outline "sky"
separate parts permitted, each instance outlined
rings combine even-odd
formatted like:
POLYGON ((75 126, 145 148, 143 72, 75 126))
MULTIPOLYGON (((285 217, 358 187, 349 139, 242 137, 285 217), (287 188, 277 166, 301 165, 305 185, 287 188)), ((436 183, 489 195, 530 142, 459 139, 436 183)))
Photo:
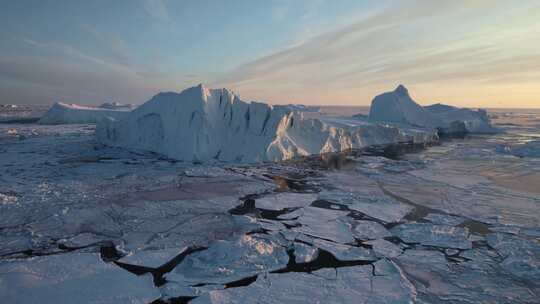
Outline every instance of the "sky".
POLYGON ((214 88, 226 87, 235 91, 244 100, 256 100, 275 104, 298 103, 321 105, 369 105, 374 96, 404 83, 415 100, 424 105, 438 102, 467 107, 540 107, 540 1, 456 0, 228 0, 96 0, 90 1, 68 0, 0 0, 0 103, 25 104, 51 104, 57 101, 84 104, 99 104, 106 101, 139 104, 161 91, 179 91, 201 83, 214 88))

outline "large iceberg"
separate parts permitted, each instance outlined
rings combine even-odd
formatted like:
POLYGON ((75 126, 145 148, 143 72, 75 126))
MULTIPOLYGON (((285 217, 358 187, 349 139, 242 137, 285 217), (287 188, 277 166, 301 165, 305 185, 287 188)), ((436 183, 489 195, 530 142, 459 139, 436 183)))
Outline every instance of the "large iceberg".
MULTIPOLYGON (((46 112, 44 116, 39 119, 38 123, 43 124, 95 124, 100 120, 108 117, 116 119, 119 119, 127 115, 131 108, 122 107, 122 109, 105 107, 89 107, 72 104, 57 102, 46 112)), ((110 106, 114 104, 106 104, 110 106)))
POLYGON ((113 117, 100 121, 96 130, 98 140, 108 145, 156 152, 178 160, 191 161, 207 161, 211 160, 245 162, 278 161, 302 156, 360 148, 371 145, 411 141, 432 141, 438 139, 433 132, 424 132, 422 136, 413 135, 396 127, 374 124, 369 124, 358 126, 339 126, 316 119, 309 119, 285 106, 272 106, 257 102, 245 102, 228 89, 208 89, 201 85, 185 90, 180 93, 170 92, 157 94, 149 101, 122 117, 113 117))
POLYGON ((443 104, 439 104, 423 107, 414 101, 410 96, 408 91, 403 85, 399 85, 394 91, 384 93, 374 98, 370 109, 369 120, 375 122, 386 122, 395 123, 427 128, 433 128, 437 129, 442 133, 495 133, 499 130, 491 126, 486 110, 473 110, 465 108, 459 108, 443 104))

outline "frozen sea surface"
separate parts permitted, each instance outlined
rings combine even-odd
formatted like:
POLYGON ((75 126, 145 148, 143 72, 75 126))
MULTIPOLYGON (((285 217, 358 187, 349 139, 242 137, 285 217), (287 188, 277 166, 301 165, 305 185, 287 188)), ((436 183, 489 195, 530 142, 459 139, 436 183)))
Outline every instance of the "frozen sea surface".
MULTIPOLYGON (((164 303, 314 303, 538 303, 540 289, 540 158, 515 156, 511 151, 540 137, 540 112, 522 111, 490 112, 503 134, 452 139, 421 151, 404 146, 385 147, 309 158, 299 161, 253 165, 213 163, 197 164, 174 161, 154 154, 140 153, 105 147, 95 142, 93 125, 40 126, 27 119, 0 125, 0 299, 10 303, 164 303)), ((341 120, 336 113, 331 119, 341 120)))

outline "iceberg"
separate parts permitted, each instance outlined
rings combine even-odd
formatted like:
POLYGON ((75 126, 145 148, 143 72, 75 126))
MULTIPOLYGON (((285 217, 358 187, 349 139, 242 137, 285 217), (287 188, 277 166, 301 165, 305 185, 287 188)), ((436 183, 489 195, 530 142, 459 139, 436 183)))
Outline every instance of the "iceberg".
POLYGON ((498 129, 491 126, 489 118, 486 111, 482 109, 477 110, 473 110, 465 108, 459 108, 442 104, 436 104, 429 106, 423 107, 414 101, 410 96, 408 91, 403 85, 399 85, 394 91, 384 93, 375 97, 372 102, 369 116, 369 120, 373 122, 384 122, 409 125, 417 127, 430 128, 437 129, 441 135, 472 133, 478 133, 487 134, 500 132, 498 129))
POLYGON ((110 108, 98 107, 100 108, 82 106, 74 104, 69 104, 57 102, 38 120, 39 124, 95 124, 101 119, 108 118, 119 119, 127 115, 130 111, 123 109, 124 110, 110 108))
POLYGON ((384 93, 375 97, 372 102, 370 109, 369 117, 371 121, 388 122, 399 123, 422 127, 433 126, 434 122, 433 118, 428 111, 414 101, 410 96, 407 89, 403 85, 399 85, 394 91, 384 93))
POLYGON ((150 100, 122 117, 108 117, 98 123, 96 134, 99 141, 107 145, 155 152, 177 160, 200 162, 214 160, 232 162, 258 162, 286 160, 297 157, 363 148, 369 145, 423 140, 430 141, 438 139, 433 133, 425 132, 426 136, 411 135, 396 127, 375 124, 352 126, 339 126, 316 119, 305 118, 302 113, 293 111, 287 106, 271 106, 264 103, 243 101, 229 89, 209 89, 200 85, 185 90, 180 93, 170 92, 157 94, 150 100))
POLYGON ((510 153, 518 157, 523 157, 540 158, 540 140, 533 140, 521 145, 517 145, 513 147, 510 147, 510 153))

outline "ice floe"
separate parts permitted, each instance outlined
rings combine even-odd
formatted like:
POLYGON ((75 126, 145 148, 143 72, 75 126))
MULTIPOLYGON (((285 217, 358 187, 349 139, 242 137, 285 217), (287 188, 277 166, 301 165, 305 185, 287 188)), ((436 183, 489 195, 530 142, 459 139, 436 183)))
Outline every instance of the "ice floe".
POLYGON ((242 236, 231 241, 217 241, 211 244, 208 249, 190 255, 170 273, 165 278, 172 284, 188 285, 203 284, 224 284, 232 282, 262 273, 280 269, 286 266, 289 259, 284 245, 277 235, 264 235, 253 234, 242 236))
POLYGON ((354 242, 355 240, 352 234, 352 219, 346 217, 347 213, 346 211, 338 210, 332 210, 314 207, 305 207, 302 215, 297 220, 302 226, 294 228, 294 230, 310 236, 345 244, 354 242))
POLYGON ((468 237, 470 232, 465 228, 440 225, 436 225, 425 223, 405 223, 397 226, 391 229, 392 234, 398 237, 407 243, 419 243, 423 245, 433 246, 446 248, 469 249, 473 247, 468 237))
POLYGON ((112 264, 104 263, 97 254, 73 253, 60 255, 36 257, 32 259, 7 261, 0 262, 0 294, 4 303, 61 303, 65 302, 84 303, 147 303, 161 297, 158 289, 153 286, 151 276, 136 276, 112 264))
POLYGON ((271 274, 264 276, 259 276, 255 282, 246 287, 213 291, 192 301, 192 303, 247 303, 256 298, 258 303, 270 304, 275 303, 304 303, 308 299, 321 303, 410 303, 416 300, 416 289, 403 274, 400 268, 391 261, 382 260, 373 265, 337 268, 330 273, 325 268, 311 273, 295 273, 271 274))
POLYGON ((317 199, 317 194, 291 193, 278 193, 264 196, 256 199, 255 204, 257 208, 265 209, 270 210, 280 210, 288 208, 292 208, 303 207, 307 206, 317 199))
POLYGON ((363 220, 354 221, 355 225, 353 232, 354 236, 358 239, 363 240, 373 240, 380 239, 391 236, 391 234, 385 227, 380 224, 376 222, 363 220))

